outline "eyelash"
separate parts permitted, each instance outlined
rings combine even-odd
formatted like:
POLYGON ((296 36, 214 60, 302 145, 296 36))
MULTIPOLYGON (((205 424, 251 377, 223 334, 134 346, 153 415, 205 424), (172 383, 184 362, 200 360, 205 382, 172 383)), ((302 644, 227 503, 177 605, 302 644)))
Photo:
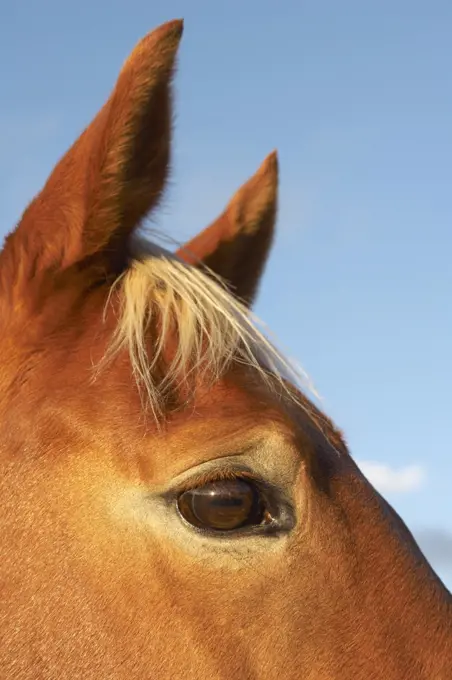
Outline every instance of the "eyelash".
POLYGON ((180 483, 174 493, 177 496, 189 490, 200 488, 209 484, 228 480, 233 481, 243 479, 252 483, 261 489, 264 485, 262 481, 257 479, 251 472, 245 469, 236 469, 229 467, 222 468, 208 471, 200 473, 189 478, 180 483))

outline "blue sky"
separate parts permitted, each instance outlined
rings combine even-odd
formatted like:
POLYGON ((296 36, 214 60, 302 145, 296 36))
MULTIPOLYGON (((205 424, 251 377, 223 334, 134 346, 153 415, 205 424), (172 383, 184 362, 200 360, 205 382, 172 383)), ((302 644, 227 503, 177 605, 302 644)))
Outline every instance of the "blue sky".
POLYGON ((169 18, 186 18, 176 89, 176 125, 173 175, 165 206, 153 220, 175 239, 189 238, 219 213, 237 187, 254 171, 268 152, 278 147, 281 169, 281 201, 278 237, 256 311, 277 335, 283 348, 306 368, 323 397, 324 407, 345 431, 353 454, 416 534, 440 576, 452 587, 452 460, 450 403, 452 314, 450 299, 452 287, 452 87, 452 4, 447 0, 371 0, 237 1, 145 2, 141 0, 63 3, 52 0, 29 0, 25 3, 3 3, 0 12, 0 80, 2 87, 0 114, 0 233, 11 229, 25 205, 44 182, 53 165, 105 100, 128 53, 146 32, 169 18))

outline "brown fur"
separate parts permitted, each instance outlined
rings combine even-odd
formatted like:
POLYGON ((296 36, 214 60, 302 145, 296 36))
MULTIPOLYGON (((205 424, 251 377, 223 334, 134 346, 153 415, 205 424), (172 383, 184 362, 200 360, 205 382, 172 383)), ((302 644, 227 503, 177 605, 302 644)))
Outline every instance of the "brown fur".
MULTIPOLYGON (((351 460, 339 431, 302 395, 290 400, 284 390, 271 390, 256 367, 232 360, 214 383, 200 383, 185 405, 169 411, 162 427, 145 417, 127 346, 122 347, 100 373, 93 370, 105 356, 118 325, 118 305, 111 295, 111 284, 134 264, 129 241, 143 216, 158 203, 168 171, 170 144, 170 83, 182 22, 170 22, 144 38, 125 65, 110 100, 59 164, 6 243, 0 258, 1 557, 0 562, 0 678, 7 680, 95 680, 194 679, 325 680, 329 679, 448 680, 452 667, 452 600, 394 510, 378 495, 351 460), (293 524, 279 535, 221 539, 202 536, 182 524, 171 500, 197 476, 225 478, 238 465, 272 485, 281 501, 291 507, 293 524)), ((276 212, 276 156, 270 156, 256 176, 239 191, 223 215, 179 253, 194 264, 205 262, 240 298, 252 302, 271 242, 276 212)), ((147 327, 148 350, 151 354, 156 325, 147 327)))

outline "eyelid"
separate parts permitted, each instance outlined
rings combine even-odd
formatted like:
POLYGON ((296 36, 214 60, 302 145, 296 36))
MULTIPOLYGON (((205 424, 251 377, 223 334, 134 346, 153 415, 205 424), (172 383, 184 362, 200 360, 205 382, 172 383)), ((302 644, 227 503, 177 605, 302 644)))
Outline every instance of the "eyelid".
POLYGON ((196 473, 180 482, 173 490, 171 494, 179 495, 185 491, 203 487, 209 484, 224 481, 232 481, 244 479, 258 485, 264 485, 263 481, 256 477, 250 470, 245 467, 230 464, 196 473))

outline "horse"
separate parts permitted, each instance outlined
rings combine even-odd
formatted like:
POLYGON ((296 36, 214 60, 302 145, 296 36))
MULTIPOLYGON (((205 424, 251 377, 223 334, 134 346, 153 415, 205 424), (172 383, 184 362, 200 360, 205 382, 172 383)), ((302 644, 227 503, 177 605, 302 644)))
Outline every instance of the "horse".
POLYGON ((343 435, 302 387, 295 371, 254 319, 252 307, 273 241, 277 216, 278 156, 273 151, 253 176, 238 190, 220 216, 188 243, 169 253, 143 225, 163 196, 171 161, 172 80, 184 22, 175 19, 145 36, 124 64, 110 98, 60 161, 4 243, 0 256, 1 552, 0 667, 3 680, 152 680, 241 678, 245 680, 444 679, 452 677, 452 599, 398 515, 365 478, 348 451, 343 435))

